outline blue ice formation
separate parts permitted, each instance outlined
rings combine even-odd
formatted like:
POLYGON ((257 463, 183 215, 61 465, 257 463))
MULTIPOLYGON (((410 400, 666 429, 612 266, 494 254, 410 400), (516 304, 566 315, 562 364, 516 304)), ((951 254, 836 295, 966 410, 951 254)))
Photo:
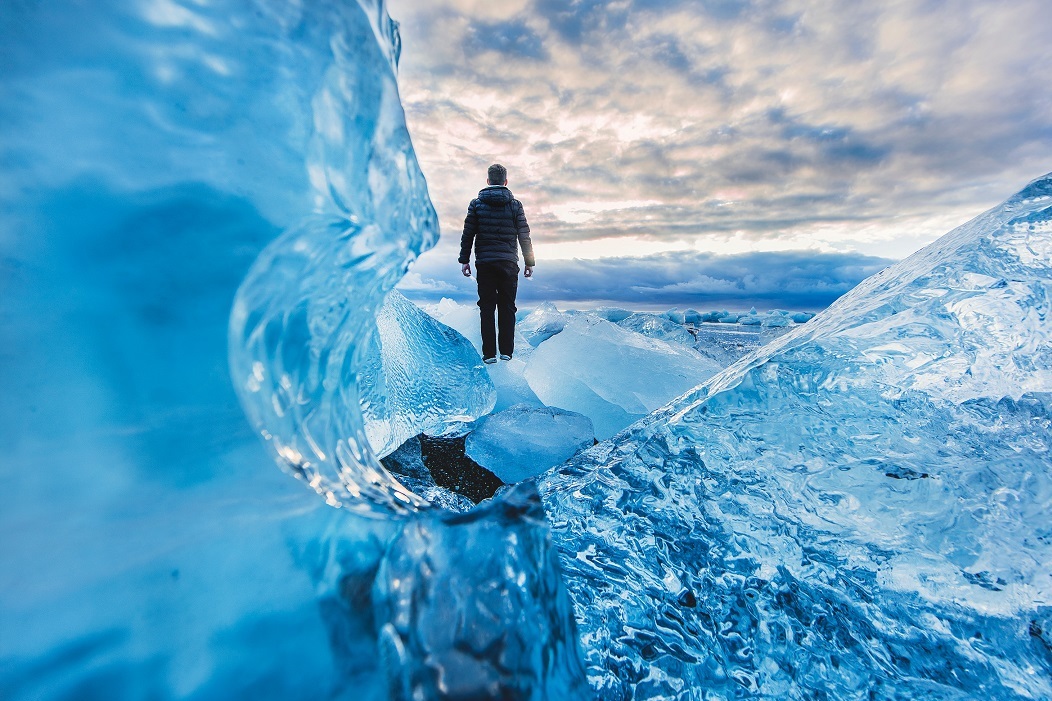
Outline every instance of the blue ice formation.
MULTIPOLYGON (((369 443, 366 416, 430 415, 377 386, 377 314, 391 289, 418 253, 437 238, 437 222, 405 128, 396 82, 399 36, 381 1, 175 0, 0 2, 0 392, 0 495, 0 699, 387 699, 400 690, 416 698, 452 679, 465 695, 514 684, 519 698, 579 697, 584 679, 573 622, 535 490, 526 485, 470 515, 437 510, 383 469, 369 443), (441 639, 429 619, 406 619, 397 613, 427 603, 415 597, 449 591, 441 639), (404 596, 377 573, 434 573, 404 596), (479 629, 447 624, 485 620, 506 644, 477 648, 479 629), (417 550, 422 533, 430 543, 476 542, 473 552, 417 550), (520 608, 494 611, 494 591, 520 608), (274 468, 273 458, 307 483, 302 485, 274 468)), ((484 387, 455 410, 470 416, 492 399, 484 387)), ((434 327, 404 338, 407 343, 455 339, 434 327)), ((417 347, 420 367, 449 356, 417 347)), ((461 374, 434 374, 439 384, 461 374)))
POLYGON ((522 334, 533 347, 537 347, 545 341, 561 332, 570 318, 569 314, 561 312, 551 302, 545 302, 535 309, 517 324, 517 331, 522 334))
POLYGON ((372 584, 373 612, 389 699, 519 699, 535 701, 588 698, 570 604, 549 538, 545 514, 534 482, 513 486, 498 499, 488 500, 469 516, 429 513, 408 522, 390 545, 372 584))
MULTIPOLYGON (((512 361, 486 365, 485 368, 496 390, 496 399, 492 411, 499 412, 517 404, 524 403, 539 406, 543 405, 524 377, 526 363, 533 348, 517 327, 514 356, 512 361)), ((439 303, 428 307, 429 314, 442 323, 456 330, 469 340, 481 359, 482 345, 479 312, 477 305, 465 305, 459 304, 444 297, 439 303)))
MULTIPOLYGON (((376 459, 365 420, 381 396, 390 415, 427 416, 422 407, 391 403, 376 379, 379 313, 389 290, 438 230, 404 125, 395 83, 399 36, 379 2, 98 1, 0 4, 0 154, 0 476, 0 697, 7 699, 187 699, 588 698, 578 647, 599 698, 1049 698, 1052 694, 1049 369, 1052 175, 852 292, 830 309, 542 480, 518 485, 467 514, 434 508, 426 479, 398 481, 376 459), (315 491, 273 470, 273 456, 315 491)), ((456 338, 435 327, 405 343, 456 338)), ((454 409, 470 416, 478 397, 454 409)))
POLYGON ((683 325, 673 322, 665 317, 644 313, 634 313, 616 322, 618 326, 652 338, 656 338, 664 341, 691 346, 695 343, 695 338, 683 325))
POLYGON ((410 438, 421 433, 436 434, 457 423, 474 421, 493 410, 496 400, 496 391, 485 366, 470 341, 454 329, 437 321, 395 290, 391 290, 376 315, 377 334, 371 337, 380 346, 369 350, 366 368, 359 380, 366 435, 374 454, 380 457, 388 455, 410 438))
POLYGON ((525 376, 531 388, 544 403, 583 414, 592 420, 597 438, 606 439, 716 373, 722 366, 688 348, 630 331, 598 317, 583 314, 571 317, 561 332, 538 345, 527 361, 525 376))
POLYGON ((541 486, 586 648, 589 677, 600 698, 1052 699, 1052 459, 1052 338, 1048 323, 1052 283, 1052 174, 1034 181, 1014 197, 859 285, 818 316, 721 372, 700 387, 542 479, 541 486))
POLYGON ((580 450, 593 445, 594 435, 592 421, 584 415, 554 407, 519 404, 481 419, 465 441, 465 454, 479 464, 492 472, 506 484, 516 483, 541 474, 551 468, 564 462, 580 450))

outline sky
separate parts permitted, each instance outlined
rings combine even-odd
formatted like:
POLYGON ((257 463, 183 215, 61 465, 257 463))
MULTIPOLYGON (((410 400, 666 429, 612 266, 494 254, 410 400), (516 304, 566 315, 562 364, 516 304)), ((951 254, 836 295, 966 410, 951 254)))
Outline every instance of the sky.
POLYGON ((509 186, 526 209, 538 262, 533 281, 519 281, 520 307, 543 299, 578 308, 605 304, 655 310, 669 307, 822 309, 860 281, 1000 202, 1052 168, 1052 17, 1047 0, 890 0, 879 2, 744 0, 388 0, 389 13, 400 25, 403 44, 399 80, 407 123, 441 223, 441 241, 419 259, 401 286, 411 298, 474 300, 475 290, 456 262, 466 205, 485 184, 486 167, 496 161, 508 167, 509 186))

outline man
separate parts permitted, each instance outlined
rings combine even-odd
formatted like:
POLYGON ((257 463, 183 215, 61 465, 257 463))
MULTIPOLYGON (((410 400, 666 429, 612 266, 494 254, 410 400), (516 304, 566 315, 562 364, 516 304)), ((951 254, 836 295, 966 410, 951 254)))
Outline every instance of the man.
POLYGON ((507 169, 499 164, 492 164, 488 170, 487 185, 469 205, 463 231, 459 260, 464 276, 471 276, 470 255, 474 244, 481 326, 483 361, 488 364, 496 363, 498 348, 502 360, 511 360, 514 350, 515 301, 517 289, 518 265, 518 248, 521 247, 525 266, 524 277, 532 277, 535 262, 529 228, 522 205, 507 187, 507 169), (495 309, 497 313, 498 335, 494 320, 495 309))

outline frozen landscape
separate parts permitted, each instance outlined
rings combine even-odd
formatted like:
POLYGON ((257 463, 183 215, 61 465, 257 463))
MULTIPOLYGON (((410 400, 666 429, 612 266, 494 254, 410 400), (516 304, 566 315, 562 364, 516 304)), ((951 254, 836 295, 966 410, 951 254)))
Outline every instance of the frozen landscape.
POLYGON ((795 311, 573 311, 542 305, 522 317, 513 361, 482 365, 475 309, 446 300, 421 309, 392 289, 438 234, 437 220, 403 118, 395 79, 401 41, 381 2, 221 2, 186 5, 105 1, 53 11, 46 4, 6 3, 0 174, 0 354, 2 489, 0 512, 0 697, 7 699, 868 699, 1052 699, 1052 423, 1052 344, 1048 317, 1052 284, 1052 174, 1038 178, 1001 204, 861 284, 817 316, 795 311), (491 498, 471 498, 438 482, 440 466, 472 465, 491 479, 491 498))

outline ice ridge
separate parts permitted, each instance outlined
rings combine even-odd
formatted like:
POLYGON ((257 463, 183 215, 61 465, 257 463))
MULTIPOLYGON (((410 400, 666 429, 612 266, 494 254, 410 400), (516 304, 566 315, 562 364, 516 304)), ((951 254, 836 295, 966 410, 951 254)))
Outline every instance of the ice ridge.
POLYGON ((1052 549, 1047 513, 1052 499, 1049 296, 1052 285, 1052 176, 1044 176, 1005 202, 858 286, 816 318, 739 361, 688 394, 543 479, 541 486, 584 638, 590 679, 602 698, 695 698, 701 689, 717 697, 803 698, 965 698, 980 688, 985 699, 1048 698, 1052 693, 1052 648, 1049 643, 1052 549))

